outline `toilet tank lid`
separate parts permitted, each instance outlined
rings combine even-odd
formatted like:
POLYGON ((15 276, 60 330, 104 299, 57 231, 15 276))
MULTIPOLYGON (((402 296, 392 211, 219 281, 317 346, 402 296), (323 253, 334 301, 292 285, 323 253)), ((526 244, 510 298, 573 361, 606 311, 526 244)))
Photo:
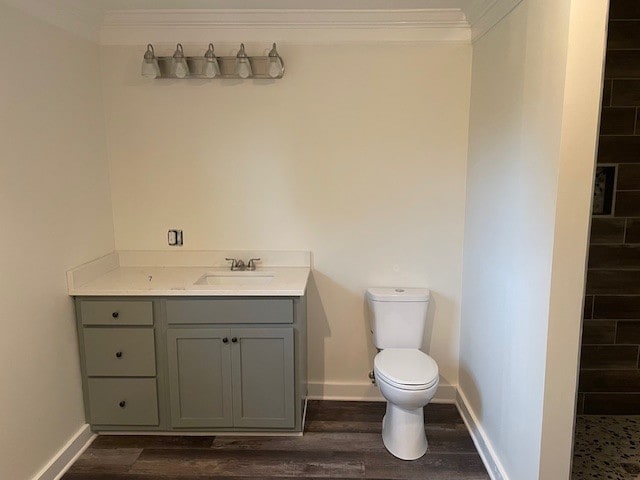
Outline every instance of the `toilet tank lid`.
POLYGON ((367 297, 374 301, 413 302, 423 302, 428 301, 430 293, 428 289, 424 288, 384 287, 375 287, 367 289, 367 297))

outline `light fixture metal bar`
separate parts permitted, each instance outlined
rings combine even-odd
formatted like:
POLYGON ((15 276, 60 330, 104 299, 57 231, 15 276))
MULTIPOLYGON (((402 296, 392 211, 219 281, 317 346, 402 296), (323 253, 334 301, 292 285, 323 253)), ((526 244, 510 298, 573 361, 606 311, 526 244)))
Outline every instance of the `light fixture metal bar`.
MULTIPOLYGON (((267 64, 268 56, 250 56, 249 59, 251 65, 252 73, 250 79, 278 79, 283 77, 284 73, 284 65, 280 76, 276 77, 272 77, 267 74, 267 64)), ((235 72, 237 56, 218 56, 217 59, 222 74, 212 79, 242 79, 235 72)), ((205 58, 201 56, 186 57, 186 59, 189 69, 189 75, 185 78, 200 79, 210 79, 203 74, 205 62, 205 58)), ((157 57, 161 75, 156 78, 165 79, 173 79, 178 78, 172 73, 171 68, 173 58, 170 56, 157 57)))

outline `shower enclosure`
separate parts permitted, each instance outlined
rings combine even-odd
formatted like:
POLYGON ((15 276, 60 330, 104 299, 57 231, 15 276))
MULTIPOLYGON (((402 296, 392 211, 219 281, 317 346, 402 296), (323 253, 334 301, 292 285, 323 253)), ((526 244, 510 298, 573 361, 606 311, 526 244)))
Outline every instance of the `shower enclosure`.
POLYGON ((611 0, 598 155, 595 182, 582 341, 573 469, 573 479, 592 478, 636 478, 640 471, 640 453, 636 444, 640 442, 640 121, 640 0, 611 0))

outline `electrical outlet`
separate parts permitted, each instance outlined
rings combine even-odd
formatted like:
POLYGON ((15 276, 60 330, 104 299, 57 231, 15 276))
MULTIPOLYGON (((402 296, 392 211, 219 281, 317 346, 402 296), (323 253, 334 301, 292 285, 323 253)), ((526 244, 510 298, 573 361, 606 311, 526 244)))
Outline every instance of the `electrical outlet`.
POLYGON ((173 229, 168 231, 168 245, 171 246, 182 246, 183 244, 183 230, 173 229))

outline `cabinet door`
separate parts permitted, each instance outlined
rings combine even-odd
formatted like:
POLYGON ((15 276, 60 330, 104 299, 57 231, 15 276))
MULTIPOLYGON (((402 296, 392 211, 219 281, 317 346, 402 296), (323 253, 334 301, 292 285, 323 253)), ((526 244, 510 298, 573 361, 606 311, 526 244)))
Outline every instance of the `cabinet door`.
POLYGON ((295 399, 294 394, 294 349, 292 328, 248 328, 244 329, 231 329, 232 345, 233 394, 234 404, 233 414, 235 427, 272 428, 289 428, 294 426, 295 399))
POLYGON ((167 329, 171 420, 173 427, 228 427, 232 425, 231 357, 230 352, 229 329, 167 329))

